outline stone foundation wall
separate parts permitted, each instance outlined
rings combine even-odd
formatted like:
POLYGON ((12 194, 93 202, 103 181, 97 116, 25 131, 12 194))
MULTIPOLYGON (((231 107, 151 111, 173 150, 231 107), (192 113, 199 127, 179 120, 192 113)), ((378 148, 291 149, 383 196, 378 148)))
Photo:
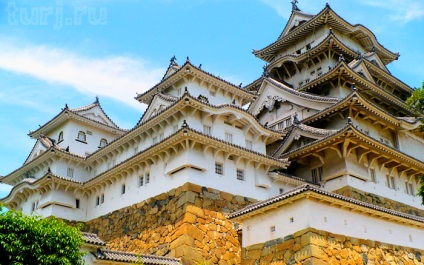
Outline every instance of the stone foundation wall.
POLYGON ((255 201, 245 197, 237 196, 217 190, 187 183, 183 186, 131 206, 115 211, 86 223, 84 230, 88 232, 96 233, 104 240, 108 242, 107 247, 113 250, 118 250, 181 258, 184 264, 193 264, 204 259, 211 264, 240 264, 240 246, 237 235, 232 223, 223 215, 239 209, 255 201))
POLYGON ((379 264, 388 265, 419 265, 424 264, 424 251, 385 244, 379 242, 348 237, 334 234, 309 228, 288 236, 282 238, 251 246, 242 249, 242 265, 259 265, 263 264, 282 265, 322 265, 326 264, 335 265, 375 265, 379 264))
POLYGON ((341 195, 359 200, 390 209, 409 214, 424 217, 424 211, 414 207, 392 200, 370 193, 361 191, 350 187, 345 187, 333 192, 341 195))

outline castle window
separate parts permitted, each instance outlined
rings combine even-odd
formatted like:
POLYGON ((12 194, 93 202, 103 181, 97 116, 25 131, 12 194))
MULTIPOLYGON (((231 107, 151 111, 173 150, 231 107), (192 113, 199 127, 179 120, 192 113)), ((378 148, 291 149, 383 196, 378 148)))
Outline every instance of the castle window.
POLYGON ((270 228, 270 232, 275 232, 276 231, 276 227, 275 226, 271 226, 270 228))
POLYGON ((283 188, 279 188, 279 192, 280 194, 284 193, 284 189, 283 188))
POLYGON ((219 163, 215 163, 215 173, 221 175, 223 175, 223 165, 219 163))
POLYGON ((74 169, 69 167, 67 169, 67 177, 69 178, 73 178, 74 174, 74 169))
POLYGON ((36 209, 36 204, 34 201, 32 204, 32 211, 33 213, 36 209))
POLYGON ((100 199, 100 203, 103 204, 104 202, 104 198, 105 200, 104 192, 102 195, 101 193, 100 199))
POLYGON ((59 134, 58 139, 58 143, 62 142, 64 140, 63 137, 63 132, 62 130, 59 134))
POLYGON ((387 187, 391 189, 395 189, 395 180, 394 176, 392 176, 386 175, 386 183, 387 187))
POLYGON ((139 181, 139 185, 140 187, 144 185, 144 176, 140 176, 139 181))
POLYGON ((285 124, 285 126, 286 128, 292 125, 291 117, 290 117, 282 122, 286 123, 285 124))
POLYGON ((370 168, 369 170, 370 178, 372 182, 376 182, 375 170, 370 168))
POLYGON ((413 184, 406 181, 405 184, 406 189, 406 193, 413 196, 415 195, 414 192, 413 188, 413 184))
POLYGON ((108 143, 106 139, 102 138, 100 141, 99 148, 101 148, 105 147, 108 143))
POLYGON ((79 209, 80 207, 80 201, 81 200, 77 199, 75 201, 75 208, 79 209))
POLYGON ((245 139, 245 144, 247 149, 252 150, 252 141, 246 140, 245 139))
POLYGON ((159 138, 159 139, 161 142, 164 138, 164 133, 160 133, 159 138))
POLYGON ((146 173, 145 179, 146 177, 145 182, 147 185, 150 181, 150 173, 146 173))
POLYGON ((78 134, 77 139, 75 140, 82 142, 84 142, 85 144, 86 140, 86 135, 83 131, 79 131, 78 134))
POLYGON ((313 183, 318 183, 322 181, 323 168, 322 166, 311 170, 312 180, 313 183))
POLYGON ((211 133, 211 126, 205 125, 203 125, 203 133, 207 135, 210 135, 211 133))
POLYGON ((100 197, 98 196, 96 197, 96 201, 95 205, 98 206, 99 206, 100 202, 100 197))
POLYGON ((125 194, 126 190, 126 186, 124 183, 121 187, 121 194, 125 194))
POLYGON ((226 131, 225 136, 225 141, 231 143, 233 142, 233 135, 231 133, 227 133, 226 131))
POLYGON ((244 171, 239 169, 237 169, 237 180, 245 181, 244 180, 244 171))
POLYGON ((153 144, 156 144, 158 141, 157 142, 158 138, 157 137, 153 137, 153 144))

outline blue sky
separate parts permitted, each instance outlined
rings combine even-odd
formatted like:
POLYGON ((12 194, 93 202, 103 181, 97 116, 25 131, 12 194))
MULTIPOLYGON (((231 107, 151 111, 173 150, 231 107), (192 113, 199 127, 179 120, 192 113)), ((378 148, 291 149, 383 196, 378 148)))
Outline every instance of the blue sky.
MULTIPOLYGON (((0 147, 0 175, 5 175, 22 165, 35 142, 27 136, 28 130, 34 130, 58 113, 66 103, 72 108, 90 104, 99 95, 102 105, 112 119, 123 128, 132 128, 146 107, 136 102, 133 97, 149 88, 159 81, 167 67, 171 57, 175 55, 180 63, 184 63, 186 56, 190 56, 191 63, 202 65, 204 69, 237 84, 247 84, 260 76, 264 62, 251 55, 252 49, 259 49, 274 41, 282 31, 291 12, 290 0, 88 0, 38 1, 28 0, 0 1, 0 121, 2 125, 0 147)), ((372 30, 383 45, 393 51, 402 53, 400 59, 389 66, 391 73, 413 87, 419 87, 424 80, 424 21, 424 0, 338 0, 329 2, 334 10, 352 24, 360 23, 372 30)), ((299 0, 299 8, 306 12, 315 14, 325 7, 326 0, 299 0)), ((0 184, 0 197, 6 196, 11 188, 0 184)))

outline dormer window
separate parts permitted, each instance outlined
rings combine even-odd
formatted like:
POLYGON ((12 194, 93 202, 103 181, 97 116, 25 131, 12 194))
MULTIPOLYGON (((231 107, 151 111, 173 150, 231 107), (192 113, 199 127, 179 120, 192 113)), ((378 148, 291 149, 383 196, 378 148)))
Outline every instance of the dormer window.
POLYGON ((75 140, 86 143, 86 135, 83 131, 79 131, 78 134, 77 139, 75 140))
POLYGON ((58 143, 62 142, 64 140, 63 137, 63 132, 62 130, 59 134, 58 139, 58 143))
POLYGON ((106 139, 102 138, 100 141, 99 148, 101 148, 105 147, 108 143, 106 139))

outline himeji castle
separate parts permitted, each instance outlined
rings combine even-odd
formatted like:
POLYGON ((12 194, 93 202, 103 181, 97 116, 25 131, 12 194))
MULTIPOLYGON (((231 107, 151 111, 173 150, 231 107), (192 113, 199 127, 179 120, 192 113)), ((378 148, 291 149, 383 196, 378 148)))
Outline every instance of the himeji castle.
POLYGON ((189 58, 178 60, 173 57, 162 79, 153 87, 134 98, 149 107, 130 130, 119 128, 108 116, 97 99, 91 104, 77 108, 66 106, 53 118, 29 134, 36 143, 23 165, 0 179, 2 183, 14 186, 9 195, 0 201, 8 207, 28 214, 35 213, 44 217, 55 216, 71 223, 83 223, 87 264, 126 264, 140 260, 146 264, 196 264, 203 262, 222 265, 239 264, 424 264, 424 208, 417 194, 424 169, 424 138, 420 129, 422 115, 409 108, 405 102, 414 90, 389 72, 387 65, 400 58, 400 54, 386 49, 366 26, 348 23, 327 4, 315 15, 302 12, 294 0, 290 18, 276 41, 252 53, 266 63, 260 77, 247 86, 233 84, 193 64, 189 58))

